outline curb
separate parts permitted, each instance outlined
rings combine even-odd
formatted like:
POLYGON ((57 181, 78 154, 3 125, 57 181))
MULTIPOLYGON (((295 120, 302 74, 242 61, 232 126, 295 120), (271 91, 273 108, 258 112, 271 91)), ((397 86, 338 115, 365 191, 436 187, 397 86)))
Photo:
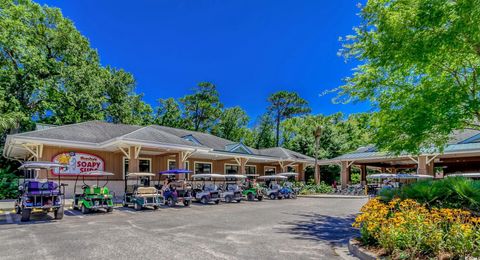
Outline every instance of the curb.
POLYGON ((351 254, 356 257, 362 260, 371 260, 382 259, 370 252, 369 252, 360 246, 358 241, 352 238, 351 238, 348 243, 348 249, 351 254))
POLYGON ((368 196, 360 196, 342 195, 299 195, 296 197, 303 198, 325 198, 342 199, 367 199, 370 197, 368 196))

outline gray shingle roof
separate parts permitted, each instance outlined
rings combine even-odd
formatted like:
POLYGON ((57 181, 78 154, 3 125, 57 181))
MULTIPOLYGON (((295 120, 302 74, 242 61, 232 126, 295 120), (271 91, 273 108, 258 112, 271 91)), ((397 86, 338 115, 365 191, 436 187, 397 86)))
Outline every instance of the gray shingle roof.
POLYGON ((191 146, 197 146, 201 147, 202 146, 195 143, 178 137, 165 131, 157 129, 153 126, 147 126, 122 136, 123 139, 136 140, 140 141, 149 142, 163 143, 180 145, 191 146))
POLYGON ((288 149, 280 147, 275 147, 271 148, 259 149, 259 154, 268 156, 277 157, 284 159, 299 159, 312 160, 315 158, 310 157, 288 149))

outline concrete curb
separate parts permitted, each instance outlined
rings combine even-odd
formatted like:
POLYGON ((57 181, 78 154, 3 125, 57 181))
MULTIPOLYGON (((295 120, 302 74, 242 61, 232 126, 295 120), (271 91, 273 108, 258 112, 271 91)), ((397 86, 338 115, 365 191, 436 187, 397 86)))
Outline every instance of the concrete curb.
POLYGON ((356 240, 352 238, 352 239, 349 240, 348 247, 349 252, 354 256, 362 260, 370 260, 383 259, 374 254, 361 247, 359 241, 356 240))
POLYGON ((305 198, 325 198, 342 199, 367 199, 370 197, 368 196, 362 196, 344 195, 327 194, 324 194, 320 195, 299 195, 296 197, 305 198))

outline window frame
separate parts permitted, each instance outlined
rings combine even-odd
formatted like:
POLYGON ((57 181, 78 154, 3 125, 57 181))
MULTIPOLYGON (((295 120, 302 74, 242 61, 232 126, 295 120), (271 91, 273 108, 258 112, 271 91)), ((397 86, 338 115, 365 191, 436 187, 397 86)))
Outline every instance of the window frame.
MULTIPOLYGON (((128 158, 124 156, 122 158, 122 166, 123 178, 125 181, 126 177, 125 164, 125 160, 128 160, 128 158)), ((151 174, 152 170, 152 158, 148 158, 144 157, 140 158, 139 156, 138 160, 140 161, 141 160, 145 160, 149 161, 149 171, 151 174)))
POLYGON ((211 162, 198 161, 194 161, 193 167, 194 165, 192 172, 193 170, 193 174, 197 174, 196 169, 196 165, 199 164, 209 164, 210 166, 210 170, 211 170, 209 174, 212 174, 213 172, 213 163, 211 162))

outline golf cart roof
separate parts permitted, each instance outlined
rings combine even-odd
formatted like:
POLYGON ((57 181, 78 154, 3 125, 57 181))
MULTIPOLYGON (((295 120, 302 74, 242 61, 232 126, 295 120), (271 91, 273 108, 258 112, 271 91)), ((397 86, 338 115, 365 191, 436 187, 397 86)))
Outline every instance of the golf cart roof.
POLYGON ((277 175, 281 176, 290 177, 294 177, 298 176, 298 173, 292 172, 285 172, 283 173, 278 173, 277 175))
POLYGON ((45 161, 25 161, 19 168, 19 169, 30 170, 41 170, 43 169, 48 170, 58 168, 67 167, 67 165, 65 165, 53 162, 45 161))
POLYGON ((480 173, 453 173, 455 174, 450 174, 444 176, 446 177, 459 177, 476 178, 480 178, 480 173))
POLYGON ((243 175, 233 174, 226 174, 228 175, 223 175, 225 179, 244 179, 248 176, 243 175))
POLYGON ((194 172, 189 170, 183 169, 174 169, 170 170, 162 171, 158 174, 165 175, 171 175, 180 174, 190 173, 194 172))
POLYGON ((260 175, 258 174, 247 174, 244 176, 251 177, 257 177, 260 175))
POLYGON ((191 177, 194 179, 207 179, 209 178, 213 179, 215 178, 219 179, 223 179, 224 177, 224 175, 216 174, 196 174, 191 177))
POLYGON ((130 177, 150 177, 155 176, 155 174, 146 172, 132 172, 134 173, 129 173, 125 176, 130 177))
POLYGON ((279 175, 266 175, 258 177, 258 179, 269 180, 283 180, 287 179, 287 177, 279 175))
POLYGON ((70 175, 85 176, 113 176, 114 174, 115 173, 108 172, 97 170, 94 171, 84 172, 77 174, 72 174, 70 175))

